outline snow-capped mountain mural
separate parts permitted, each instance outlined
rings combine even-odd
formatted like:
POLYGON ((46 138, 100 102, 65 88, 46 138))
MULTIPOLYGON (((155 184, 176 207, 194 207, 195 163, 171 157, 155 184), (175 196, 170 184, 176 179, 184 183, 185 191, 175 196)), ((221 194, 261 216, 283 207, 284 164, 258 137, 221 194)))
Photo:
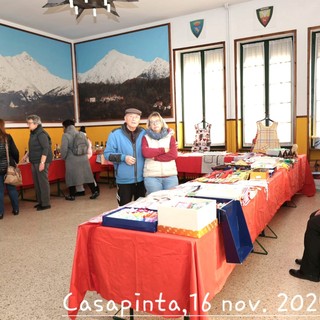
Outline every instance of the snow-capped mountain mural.
POLYGON ((0 55, 0 112, 7 121, 14 121, 25 122, 25 116, 29 114, 36 114, 40 116, 43 122, 60 122, 68 118, 74 118, 74 110, 73 89, 71 80, 67 80, 52 74, 49 70, 34 59, 27 51, 14 56, 6 56, 0 55))
POLYGON ((125 82, 125 81, 141 77, 149 79, 160 79, 169 77, 169 63, 162 59, 156 58, 151 62, 147 62, 125 54, 121 53, 116 50, 111 50, 108 54, 103 57, 95 66, 86 72, 77 74, 79 83, 97 83, 120 84, 125 82))
POLYGON ((103 119, 112 120, 119 120, 123 119, 124 110, 129 106, 134 106, 142 111, 143 117, 147 117, 152 111, 159 111, 164 116, 171 116, 172 114, 170 95, 170 63, 159 57, 154 56, 153 61, 145 61, 130 55, 124 54, 114 49, 109 52, 100 60, 95 62, 92 68, 85 72, 77 74, 80 112, 80 120, 85 119, 89 119, 95 121, 103 119))
POLYGON ((50 92, 54 92, 58 95, 72 95, 72 82, 58 77, 50 73, 47 68, 41 65, 27 53, 24 52, 15 56, 0 56, 0 90, 1 94, 6 93, 12 93, 19 94, 27 100, 34 100, 50 92))
POLYGON ((149 64, 145 70, 143 70, 139 77, 141 77, 149 79, 154 79, 169 78, 170 74, 169 69, 169 63, 162 59, 158 58, 157 58, 149 64))

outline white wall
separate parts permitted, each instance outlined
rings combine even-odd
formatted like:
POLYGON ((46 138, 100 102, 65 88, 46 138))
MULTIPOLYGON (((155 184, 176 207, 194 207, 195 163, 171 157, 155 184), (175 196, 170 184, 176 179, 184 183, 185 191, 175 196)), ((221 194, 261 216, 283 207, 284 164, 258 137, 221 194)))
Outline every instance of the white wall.
MULTIPOLYGON (((224 41, 226 42, 227 58, 230 63, 227 67, 227 119, 235 119, 235 90, 234 67, 234 40, 244 38, 292 30, 297 30, 297 116, 307 116, 307 77, 308 55, 308 27, 320 26, 320 20, 319 16, 320 8, 320 0, 254 0, 245 3, 209 11, 196 13, 196 14, 176 18, 170 21, 171 25, 171 45, 172 49, 194 46, 224 41), (273 5, 273 16, 267 27, 263 27, 259 22, 256 15, 256 9, 273 5), (198 19, 204 19, 204 28, 201 35, 197 39, 191 32, 189 22, 198 19), (229 29, 228 26, 228 16, 229 18, 229 29), (229 9, 229 16, 227 12, 229 9)), ((180 107, 178 101, 177 110, 180 107)))

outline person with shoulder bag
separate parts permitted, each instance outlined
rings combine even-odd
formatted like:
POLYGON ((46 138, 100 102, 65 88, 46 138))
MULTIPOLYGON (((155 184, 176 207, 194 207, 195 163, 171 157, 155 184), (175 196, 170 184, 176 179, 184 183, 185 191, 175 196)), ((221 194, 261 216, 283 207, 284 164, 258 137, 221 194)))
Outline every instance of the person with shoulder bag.
POLYGON ((94 182, 95 182, 88 157, 88 150, 89 144, 86 137, 83 133, 76 130, 74 121, 70 119, 65 119, 62 123, 64 129, 64 133, 62 137, 61 148, 61 156, 65 161, 66 168, 65 181, 69 189, 69 195, 65 196, 65 199, 69 201, 74 201, 76 194, 76 186, 79 185, 87 184, 91 191, 90 199, 95 199, 99 196, 99 192, 96 190, 94 182))
POLYGON ((12 207, 12 212, 15 216, 19 214, 19 209, 18 192, 15 186, 4 183, 5 177, 7 173, 8 166, 16 166, 16 164, 19 160, 19 152, 17 148, 11 135, 6 133, 5 126, 5 121, 2 119, 0 119, 0 219, 2 219, 4 214, 4 191, 6 187, 11 203, 12 207), (9 157, 9 165, 6 150, 6 144, 8 149, 9 157))
MULTIPOLYGON (((79 132, 81 132, 86 136, 88 143, 88 149, 87 154, 89 160, 92 156, 93 155, 92 144, 91 140, 89 139, 87 135, 85 126, 81 126, 79 130, 79 132)), ((75 196, 84 196, 85 194, 85 189, 83 184, 76 186, 76 191, 75 196)), ((100 193, 100 189, 99 186, 96 181, 96 179, 94 179, 95 190, 99 196, 100 193)))
POLYGON ((48 174, 49 166, 52 161, 53 157, 51 146, 51 139, 48 133, 43 129, 40 117, 36 115, 29 115, 26 119, 28 125, 30 130, 29 147, 29 160, 31 164, 31 167, 35 190, 38 203, 35 207, 38 211, 46 210, 51 208, 50 201, 50 186, 48 178, 48 174))

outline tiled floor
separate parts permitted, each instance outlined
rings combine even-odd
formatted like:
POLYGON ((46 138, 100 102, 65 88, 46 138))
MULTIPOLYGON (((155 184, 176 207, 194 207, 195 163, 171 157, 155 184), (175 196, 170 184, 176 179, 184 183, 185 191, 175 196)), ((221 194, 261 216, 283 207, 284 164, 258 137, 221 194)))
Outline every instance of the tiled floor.
MULTIPOLYGON (((69 290, 69 283, 76 237, 77 226, 92 217, 117 206, 115 199, 116 188, 111 188, 107 185, 101 185, 101 196, 95 200, 89 200, 89 194, 74 201, 66 201, 62 198, 52 197, 52 209, 38 212, 33 208, 34 202, 22 201, 20 205, 20 215, 12 216, 8 199, 4 219, 0 221, 0 302, 0 320, 67 319, 63 301, 69 290)), ((290 268, 298 268, 293 260, 301 256, 303 249, 303 237, 308 216, 311 212, 320 207, 320 198, 319 193, 310 198, 297 194, 293 199, 297 206, 296 208, 282 207, 269 224, 277 234, 279 239, 259 238, 259 240, 268 251, 268 255, 251 254, 243 264, 236 267, 223 289, 211 302, 210 319, 320 319, 320 284, 296 279, 287 274, 290 268)), ((78 319, 111 319, 110 314, 87 312, 89 316, 78 319)), ((86 300, 101 299, 96 293, 87 293, 86 300)), ((136 319, 159 319, 148 315, 136 314, 136 319)), ((33 190, 28 190, 27 196, 33 197, 33 190)), ((255 243, 255 249, 259 249, 255 243)))

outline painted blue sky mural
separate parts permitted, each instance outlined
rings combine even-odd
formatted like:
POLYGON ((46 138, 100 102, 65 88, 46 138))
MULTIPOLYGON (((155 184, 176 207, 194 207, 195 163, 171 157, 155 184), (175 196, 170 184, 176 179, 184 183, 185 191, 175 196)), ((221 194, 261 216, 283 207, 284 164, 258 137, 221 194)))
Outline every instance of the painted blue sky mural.
POLYGON ((71 47, 68 43, 41 36, 13 28, 0 25, 0 55, 5 56, 13 56, 21 54, 23 52, 27 53, 40 64, 47 68, 52 74, 67 80, 72 80, 72 75, 71 52, 71 47))
POLYGON ((76 44, 76 51, 77 73, 84 73, 90 69, 99 61, 112 50, 115 50, 127 55, 149 62, 153 61, 157 57, 169 62, 168 26, 166 25, 132 32, 81 43, 76 44))

